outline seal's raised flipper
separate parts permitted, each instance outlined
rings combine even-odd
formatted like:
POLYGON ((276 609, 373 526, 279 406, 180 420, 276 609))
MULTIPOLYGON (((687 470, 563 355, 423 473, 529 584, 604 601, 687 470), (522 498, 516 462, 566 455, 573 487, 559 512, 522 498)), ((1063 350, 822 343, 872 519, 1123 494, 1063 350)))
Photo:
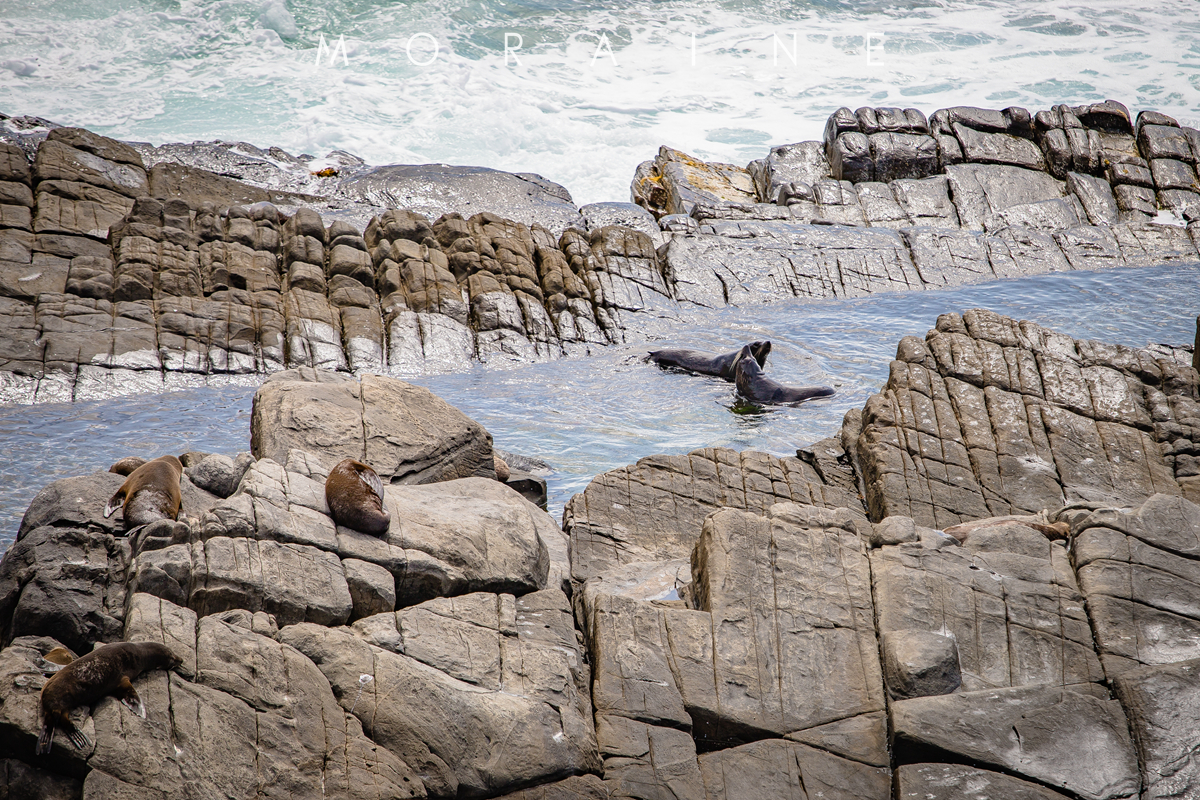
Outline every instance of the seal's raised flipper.
POLYGON ((128 676, 122 676, 122 679, 117 688, 113 693, 131 712, 144 719, 146 718, 146 713, 144 705, 140 697, 133 686, 128 676))
POLYGON ((123 485, 110 499, 105 507, 103 516, 108 519, 116 510, 124 505, 126 494, 125 486, 123 485))

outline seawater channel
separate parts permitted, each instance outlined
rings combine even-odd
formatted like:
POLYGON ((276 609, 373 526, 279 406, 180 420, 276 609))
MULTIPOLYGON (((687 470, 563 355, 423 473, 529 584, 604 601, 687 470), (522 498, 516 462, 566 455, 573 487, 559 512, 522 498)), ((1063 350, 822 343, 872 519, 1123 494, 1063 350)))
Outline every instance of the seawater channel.
MULTIPOLYGON (((884 384, 899 339, 906 335, 924 336, 941 313, 984 307, 1071 335, 1139 347, 1151 343, 1192 344, 1200 311, 1200 263, 1096 272, 1070 272, 936 291, 884 294, 842 301, 793 301, 691 314, 684 320, 649 324, 652 340, 607 348, 589 357, 497 368, 478 365, 466 372, 405 378, 428 388, 485 426, 500 449, 535 457, 549 464, 549 504, 552 515, 560 520, 564 504, 598 474, 652 454, 677 454, 708 446, 763 450, 780 456, 836 432, 847 409, 861 405, 884 384), (760 338, 774 342, 766 372, 787 385, 827 384, 837 389, 835 397, 747 414, 736 406, 733 386, 720 380, 662 371, 642 360, 648 350, 672 345, 723 353, 760 338)), ((254 386, 237 386, 68 404, 0 405, 0 553, 13 543, 22 514, 38 491, 53 480, 103 470, 124 455, 150 457, 196 450, 229 454, 249 449, 249 422, 254 386)))

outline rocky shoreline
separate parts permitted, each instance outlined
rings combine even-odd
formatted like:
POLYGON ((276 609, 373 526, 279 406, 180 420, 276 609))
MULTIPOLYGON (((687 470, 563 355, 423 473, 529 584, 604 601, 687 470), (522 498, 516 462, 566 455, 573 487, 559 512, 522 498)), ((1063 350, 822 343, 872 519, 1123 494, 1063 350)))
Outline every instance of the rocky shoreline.
POLYGON ((102 511, 124 476, 105 471, 52 482, 33 499, 0 566, 0 796, 52 800, 235 798, 779 800, 1154 800, 1200 796, 1200 346, 1136 348, 1080 339, 979 308, 941 315, 932 331, 899 340, 886 383, 827 437, 786 456, 711 447, 680 455, 653 455, 600 475, 567 503, 560 526, 544 509, 544 485, 519 467, 501 476, 490 433, 444 401, 394 375, 578 355, 636 339, 697 309, 928 288, 1066 270, 1200 260, 1200 132, 1109 102, 1030 113, 1022 109, 841 109, 830 118, 824 141, 780 146, 746 168, 701 162, 666 148, 636 170, 630 202, 576 208, 565 190, 537 176, 437 165, 373 168, 344 152, 319 160, 239 144, 139 145, 25 118, 0 118, 0 402, 51 402, 242 381, 257 385, 246 452, 181 454, 183 515, 129 531, 102 511), (121 641, 166 643, 183 663, 137 678, 144 719, 110 696, 72 715, 92 744, 79 750, 60 736, 48 756, 35 755, 49 652, 121 641), (324 495, 326 475, 343 457, 366 461, 382 478, 391 527, 378 537, 335 524, 324 495))
POLYGON ((665 147, 633 176, 632 202, 575 207, 566 189, 535 175, 440 165, 371 167, 341 151, 320 160, 240 143, 138 145, 25 117, 0 118, 0 402, 44 402, 257 381, 276 371, 300 367, 406 375, 461 369, 471 364, 554 359, 632 340, 697 309, 934 288, 1059 271, 1197 261, 1200 232, 1200 132, 1157 112, 1143 111, 1133 120, 1124 105, 1110 102, 1045 110, 952 108, 926 115, 914 109, 841 109, 830 117, 823 141, 780 145, 746 167, 706 163, 665 147))
POLYGON ((832 435, 787 457, 710 447, 680 456, 652 456, 600 476, 568 503, 562 525, 496 479, 491 438, 484 429, 429 393, 392 378, 299 368, 271 375, 255 396, 248 451, 235 458, 188 453, 182 487, 185 516, 124 533, 100 511, 123 477, 105 472, 54 482, 34 498, 0 570, 0 783, 12 798, 288 797, 581 798, 761 798, 1122 800, 1191 796, 1200 790, 1200 571, 1200 375, 1182 351, 1142 350, 1083 340, 977 309, 943 316, 926 336, 900 340, 887 384, 832 435), (149 713, 142 720, 111 697, 75 717, 95 746, 87 753, 60 741, 49 756, 34 756, 45 654, 59 644, 86 653, 96 642, 165 642, 184 660, 175 672, 150 672, 136 682, 149 713), (329 468, 344 456, 366 460, 381 474, 392 525, 382 538, 340 527, 331 520, 322 489, 329 468))

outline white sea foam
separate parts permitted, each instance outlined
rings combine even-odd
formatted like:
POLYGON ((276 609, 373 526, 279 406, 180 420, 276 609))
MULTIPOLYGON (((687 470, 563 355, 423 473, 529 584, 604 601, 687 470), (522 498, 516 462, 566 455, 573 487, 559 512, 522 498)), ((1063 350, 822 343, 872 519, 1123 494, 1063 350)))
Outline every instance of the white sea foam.
POLYGON ((184 0, 174 5, 159 0, 38 3, 9 0, 0 23, 0 112, 35 115, 128 139, 154 142, 235 139, 321 156, 333 149, 349 150, 374 163, 446 162, 536 172, 569 187, 578 203, 627 199, 633 168, 664 143, 707 159, 743 164, 764 154, 768 145, 818 137, 828 114, 840 105, 899 105, 931 110, 954 104, 1042 107, 1111 98, 1200 124, 1200 25, 1192 0, 1162 0, 1139 8, 1114 0, 891 3, 688 1, 657 3, 436 1, 399 4, 358 0, 184 0), (321 66, 315 64, 322 34, 328 46, 321 66))

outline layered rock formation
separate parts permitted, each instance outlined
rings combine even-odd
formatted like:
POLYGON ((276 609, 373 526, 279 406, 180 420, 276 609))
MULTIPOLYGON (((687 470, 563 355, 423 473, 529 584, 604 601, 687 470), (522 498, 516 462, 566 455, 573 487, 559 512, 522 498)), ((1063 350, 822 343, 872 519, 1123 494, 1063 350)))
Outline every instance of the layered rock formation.
POLYGON ((298 370, 268 380, 255 398, 250 453, 228 458, 187 453, 183 521, 155 523, 125 535, 100 510, 122 478, 109 472, 58 481, 37 495, 0 569, 0 787, 16 797, 438 797, 560 800, 742 798, 1123 800, 1190 797, 1200 791, 1200 570, 1200 508, 1196 501, 1200 375, 1177 354, 1074 340, 1034 325, 975 310, 943 316, 925 338, 902 339, 887 384, 831 436, 787 458, 719 449, 648 458, 598 477, 566 506, 563 527, 496 479, 487 432, 428 393, 387 378, 298 370), (184 661, 174 673, 151 672, 136 683, 150 713, 141 720, 111 697, 75 716, 96 747, 85 753, 60 740, 47 758, 33 755, 45 654, 60 643, 82 654, 95 643, 121 640, 166 642, 184 661), (373 462, 384 479, 392 526, 379 538, 336 526, 324 502, 323 481, 330 466, 347 455, 373 462))
POLYGON ((693 309, 768 302, 787 297, 852 297, 879 291, 915 290, 1050 272, 1198 260, 1200 202, 1200 133, 1156 112, 1141 112, 1134 123, 1123 105, 1110 102, 1042 111, 950 108, 927 117, 916 109, 842 109, 831 116, 823 141, 781 145, 745 168, 702 162, 667 147, 637 169, 629 202, 575 207, 566 190, 537 176, 433 165, 369 168, 350 154, 332 153, 325 170, 309 171, 311 159, 242 144, 130 145, 75 128, 38 128, 40 121, 2 120, 0 158, 0 400, 25 402, 102 396, 250 379, 292 366, 404 374, 458 369, 473 361, 553 359, 641 336, 660 319, 675 319, 693 309))

